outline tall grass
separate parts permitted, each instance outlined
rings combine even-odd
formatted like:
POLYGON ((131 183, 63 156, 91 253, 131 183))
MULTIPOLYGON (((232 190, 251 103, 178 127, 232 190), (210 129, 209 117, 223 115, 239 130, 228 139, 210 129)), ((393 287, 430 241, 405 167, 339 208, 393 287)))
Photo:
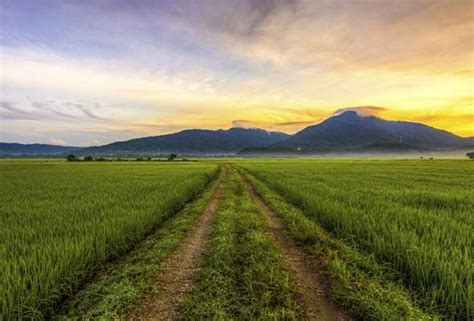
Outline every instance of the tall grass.
POLYGON ((319 223, 338 238, 354 244, 363 250, 373 254, 382 263, 389 264, 401 273, 405 285, 416 293, 426 308, 443 314, 449 319, 472 319, 474 315, 474 183, 474 162, 464 161, 327 161, 303 160, 281 161, 242 161, 241 166, 276 190, 287 199, 301 207, 306 215, 319 223))
POLYGON ((77 289, 84 277, 102 262, 122 253, 140 240, 156 226, 188 202, 205 184, 216 167, 212 164, 104 163, 99 164, 34 161, 30 162, 0 162, 0 193, 2 197, 0 204, 0 290, 1 305, 0 319, 12 320, 29 318, 42 319, 49 315, 54 305, 77 289))

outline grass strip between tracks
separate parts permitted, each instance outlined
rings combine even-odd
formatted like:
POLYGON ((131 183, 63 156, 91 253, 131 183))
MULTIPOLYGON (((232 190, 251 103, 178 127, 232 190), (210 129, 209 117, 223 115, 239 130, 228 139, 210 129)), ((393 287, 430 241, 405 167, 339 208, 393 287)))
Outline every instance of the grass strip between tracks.
POLYGON ((186 299, 181 311, 185 319, 200 320, 227 320, 280 319, 293 320, 302 318, 301 308, 297 305, 295 291, 290 272, 283 262, 282 253, 266 229, 263 217, 235 170, 231 171, 224 193, 223 200, 215 215, 214 227, 204 254, 203 261, 195 289, 186 299))

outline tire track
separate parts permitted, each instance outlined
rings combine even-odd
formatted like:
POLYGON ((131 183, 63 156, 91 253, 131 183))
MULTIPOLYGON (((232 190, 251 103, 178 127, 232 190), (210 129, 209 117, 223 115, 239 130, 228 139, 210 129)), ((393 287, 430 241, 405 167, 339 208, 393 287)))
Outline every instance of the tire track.
POLYGON ((295 282, 300 302, 307 311, 309 318, 327 321, 333 321, 351 320, 342 310, 329 300, 327 282, 324 282, 320 274, 315 269, 319 264, 313 260, 300 249, 292 238, 288 234, 276 215, 257 193, 246 177, 239 172, 245 185, 255 202, 259 207, 266 221, 268 230, 280 246, 285 260, 292 273, 293 278, 295 282))
POLYGON ((228 169, 224 166, 219 178, 220 182, 214 193, 203 211, 201 215, 190 230, 185 238, 171 255, 163 262, 162 271, 155 282, 158 287, 158 293, 149 296, 144 299, 141 305, 133 309, 127 319, 138 320, 178 320, 177 311, 184 298, 194 287, 197 272, 199 268, 201 257, 204 251, 207 240, 209 236, 214 215, 222 197, 223 192, 228 176, 228 169))

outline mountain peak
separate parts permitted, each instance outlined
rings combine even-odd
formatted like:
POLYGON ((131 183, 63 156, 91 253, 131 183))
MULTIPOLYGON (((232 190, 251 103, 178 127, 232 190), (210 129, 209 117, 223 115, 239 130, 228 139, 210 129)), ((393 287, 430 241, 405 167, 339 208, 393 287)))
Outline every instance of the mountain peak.
POLYGON ((340 113, 333 116, 318 124, 306 128, 282 142, 275 143, 272 147, 281 148, 283 147, 295 150, 309 152, 316 152, 340 150, 354 150, 367 148, 369 146, 391 146, 403 143, 409 145, 415 149, 446 149, 462 147, 466 145, 468 141, 448 132, 436 129, 423 124, 400 121, 389 121, 376 117, 372 114, 363 113, 362 115, 356 110, 345 109, 340 111, 340 113))
POLYGON ((368 114, 364 112, 361 112, 357 110, 347 110, 340 113, 335 114, 329 118, 346 119, 358 120, 367 119, 378 119, 382 120, 382 118, 377 117, 371 114, 368 114))

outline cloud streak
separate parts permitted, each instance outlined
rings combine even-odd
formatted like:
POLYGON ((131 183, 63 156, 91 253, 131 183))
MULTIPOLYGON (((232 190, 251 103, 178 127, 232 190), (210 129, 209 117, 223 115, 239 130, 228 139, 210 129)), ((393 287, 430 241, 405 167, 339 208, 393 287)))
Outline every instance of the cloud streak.
POLYGON ((53 100, 45 101, 40 101, 34 100, 28 97, 29 104, 23 105, 23 107, 19 107, 7 101, 0 101, 0 119, 23 120, 42 120, 46 121, 51 120, 72 120, 70 119, 89 121, 108 121, 109 119, 100 116, 95 113, 100 109, 100 105, 96 103, 84 102, 58 101, 53 100))

